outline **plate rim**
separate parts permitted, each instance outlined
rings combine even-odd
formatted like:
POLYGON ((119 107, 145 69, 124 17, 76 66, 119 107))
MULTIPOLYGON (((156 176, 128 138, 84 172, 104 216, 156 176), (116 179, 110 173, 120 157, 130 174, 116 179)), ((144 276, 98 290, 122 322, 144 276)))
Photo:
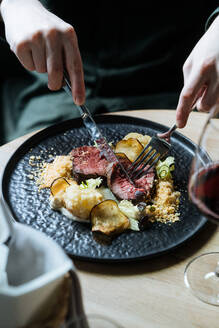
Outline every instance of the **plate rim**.
MULTIPOLYGON (((16 165, 18 154, 20 158, 27 153, 27 149, 36 145, 44 139, 58 134, 66 130, 71 129, 71 126, 78 123, 77 128, 84 127, 82 119, 78 117, 51 125, 33 134, 20 144, 10 156, 3 168, 0 181, 0 191, 3 202, 8 205, 11 217, 12 217, 15 223, 20 221, 16 220, 10 206, 8 203, 4 186, 6 185, 6 175, 10 175, 12 168, 16 165)), ((200 219, 199 223, 186 238, 182 240, 174 246, 170 246, 158 252, 154 251, 149 254, 145 255, 131 256, 123 258, 119 257, 93 257, 82 255, 75 255, 63 249, 64 252, 74 259, 93 262, 100 262, 115 263, 139 261, 154 258, 173 251, 177 248, 187 243, 199 233, 204 227, 208 221, 200 212, 200 219)), ((145 125, 153 128, 153 126, 160 130, 161 132, 165 132, 168 128, 168 126, 162 124, 154 121, 145 119, 143 118, 117 114, 115 115, 110 113, 106 115, 102 114, 93 116, 97 124, 110 124, 111 119, 115 123, 134 124, 130 120, 134 120, 134 123, 138 123, 140 125, 145 125), (117 122, 118 119, 122 122, 117 122)), ((173 135, 181 142, 186 143, 193 152, 195 151, 196 145, 193 141, 176 130, 173 135)))

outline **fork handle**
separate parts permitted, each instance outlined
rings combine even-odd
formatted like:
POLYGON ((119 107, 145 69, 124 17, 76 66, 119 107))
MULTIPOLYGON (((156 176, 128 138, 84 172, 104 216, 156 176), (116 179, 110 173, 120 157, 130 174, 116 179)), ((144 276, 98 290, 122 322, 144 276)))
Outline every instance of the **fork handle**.
POLYGON ((169 142, 170 142, 170 138, 173 132, 177 129, 177 125, 175 123, 168 131, 163 133, 157 134, 157 135, 159 138, 167 140, 169 142))
POLYGON ((168 130, 170 131, 168 131, 170 135, 177 129, 177 127, 176 123, 168 130))

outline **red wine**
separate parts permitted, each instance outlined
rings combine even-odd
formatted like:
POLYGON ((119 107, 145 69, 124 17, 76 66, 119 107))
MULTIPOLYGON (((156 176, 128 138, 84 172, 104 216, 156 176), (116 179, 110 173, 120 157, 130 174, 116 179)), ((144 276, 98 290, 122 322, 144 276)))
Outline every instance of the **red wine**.
POLYGON ((205 216, 211 220, 216 221, 219 225, 219 163, 209 165, 200 170, 192 176, 190 183, 189 190, 190 196, 192 201, 205 216))

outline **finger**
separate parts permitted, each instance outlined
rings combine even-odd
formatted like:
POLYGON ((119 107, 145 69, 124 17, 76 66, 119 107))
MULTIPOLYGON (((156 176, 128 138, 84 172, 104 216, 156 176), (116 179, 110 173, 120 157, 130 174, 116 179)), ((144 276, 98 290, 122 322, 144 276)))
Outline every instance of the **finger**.
POLYGON ((192 109, 193 109, 197 108, 198 102, 199 104, 200 99, 203 95, 206 90, 207 86, 208 85, 203 85, 198 92, 196 98, 197 99, 193 104, 192 109))
POLYGON ((39 33, 35 35, 32 41, 33 41, 31 45, 32 53, 32 55, 36 71, 40 73, 44 73, 47 71, 46 58, 46 53, 44 41, 43 42, 43 37, 41 33, 39 33))
POLYGON ((62 48, 60 36, 56 34, 60 32, 54 31, 49 32, 51 33, 47 36, 46 45, 46 63, 48 75, 48 85, 49 89, 54 90, 58 90, 62 87, 63 79, 63 63, 62 48))
POLYGON ((187 81, 182 90, 179 99, 178 105, 176 111, 176 121, 177 125, 179 128, 183 128, 186 124, 189 115, 195 102, 197 101, 197 96, 200 90, 205 83, 204 84, 205 79, 204 75, 200 74, 196 74, 198 75, 194 78, 187 81))
POLYGON ((185 85, 185 83, 189 78, 189 77, 192 72, 193 62, 191 58, 190 60, 190 56, 189 56, 183 66, 183 71, 184 83, 185 85))
POLYGON ((65 35, 64 38, 64 44, 65 64, 71 81, 72 93, 72 94, 75 104, 80 105, 82 105, 85 101, 85 90, 84 79, 82 62, 80 52, 78 46, 77 38, 75 33, 74 30, 70 29, 69 30, 65 35))
POLYGON ((27 70, 34 71, 35 69, 34 60, 33 62, 32 52, 30 48, 28 43, 26 42, 22 42, 24 43, 20 43, 17 47, 15 53, 21 63, 27 70))
POLYGON ((208 87, 202 96, 197 104, 197 109, 200 111, 205 112, 209 112, 214 105, 218 103, 219 103, 219 87, 218 83, 215 83, 215 80, 212 80, 208 87))

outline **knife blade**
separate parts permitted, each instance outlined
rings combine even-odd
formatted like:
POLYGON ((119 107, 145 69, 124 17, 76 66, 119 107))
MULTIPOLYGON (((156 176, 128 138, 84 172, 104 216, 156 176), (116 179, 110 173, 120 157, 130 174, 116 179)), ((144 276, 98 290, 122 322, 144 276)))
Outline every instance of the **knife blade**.
MULTIPOLYGON (((83 122, 92 139, 93 140, 94 140, 98 148, 110 164, 111 163, 115 163, 119 165, 122 171, 130 182, 133 184, 133 183, 127 172, 123 166, 118 159, 114 152, 110 146, 107 142, 105 138, 100 131, 91 114, 89 110, 85 104, 81 105, 75 105, 78 109, 83 120, 83 122)), ((66 92, 68 95, 72 97, 71 86, 70 81, 68 77, 68 75, 66 71, 64 71, 64 82, 63 88, 66 92)))

